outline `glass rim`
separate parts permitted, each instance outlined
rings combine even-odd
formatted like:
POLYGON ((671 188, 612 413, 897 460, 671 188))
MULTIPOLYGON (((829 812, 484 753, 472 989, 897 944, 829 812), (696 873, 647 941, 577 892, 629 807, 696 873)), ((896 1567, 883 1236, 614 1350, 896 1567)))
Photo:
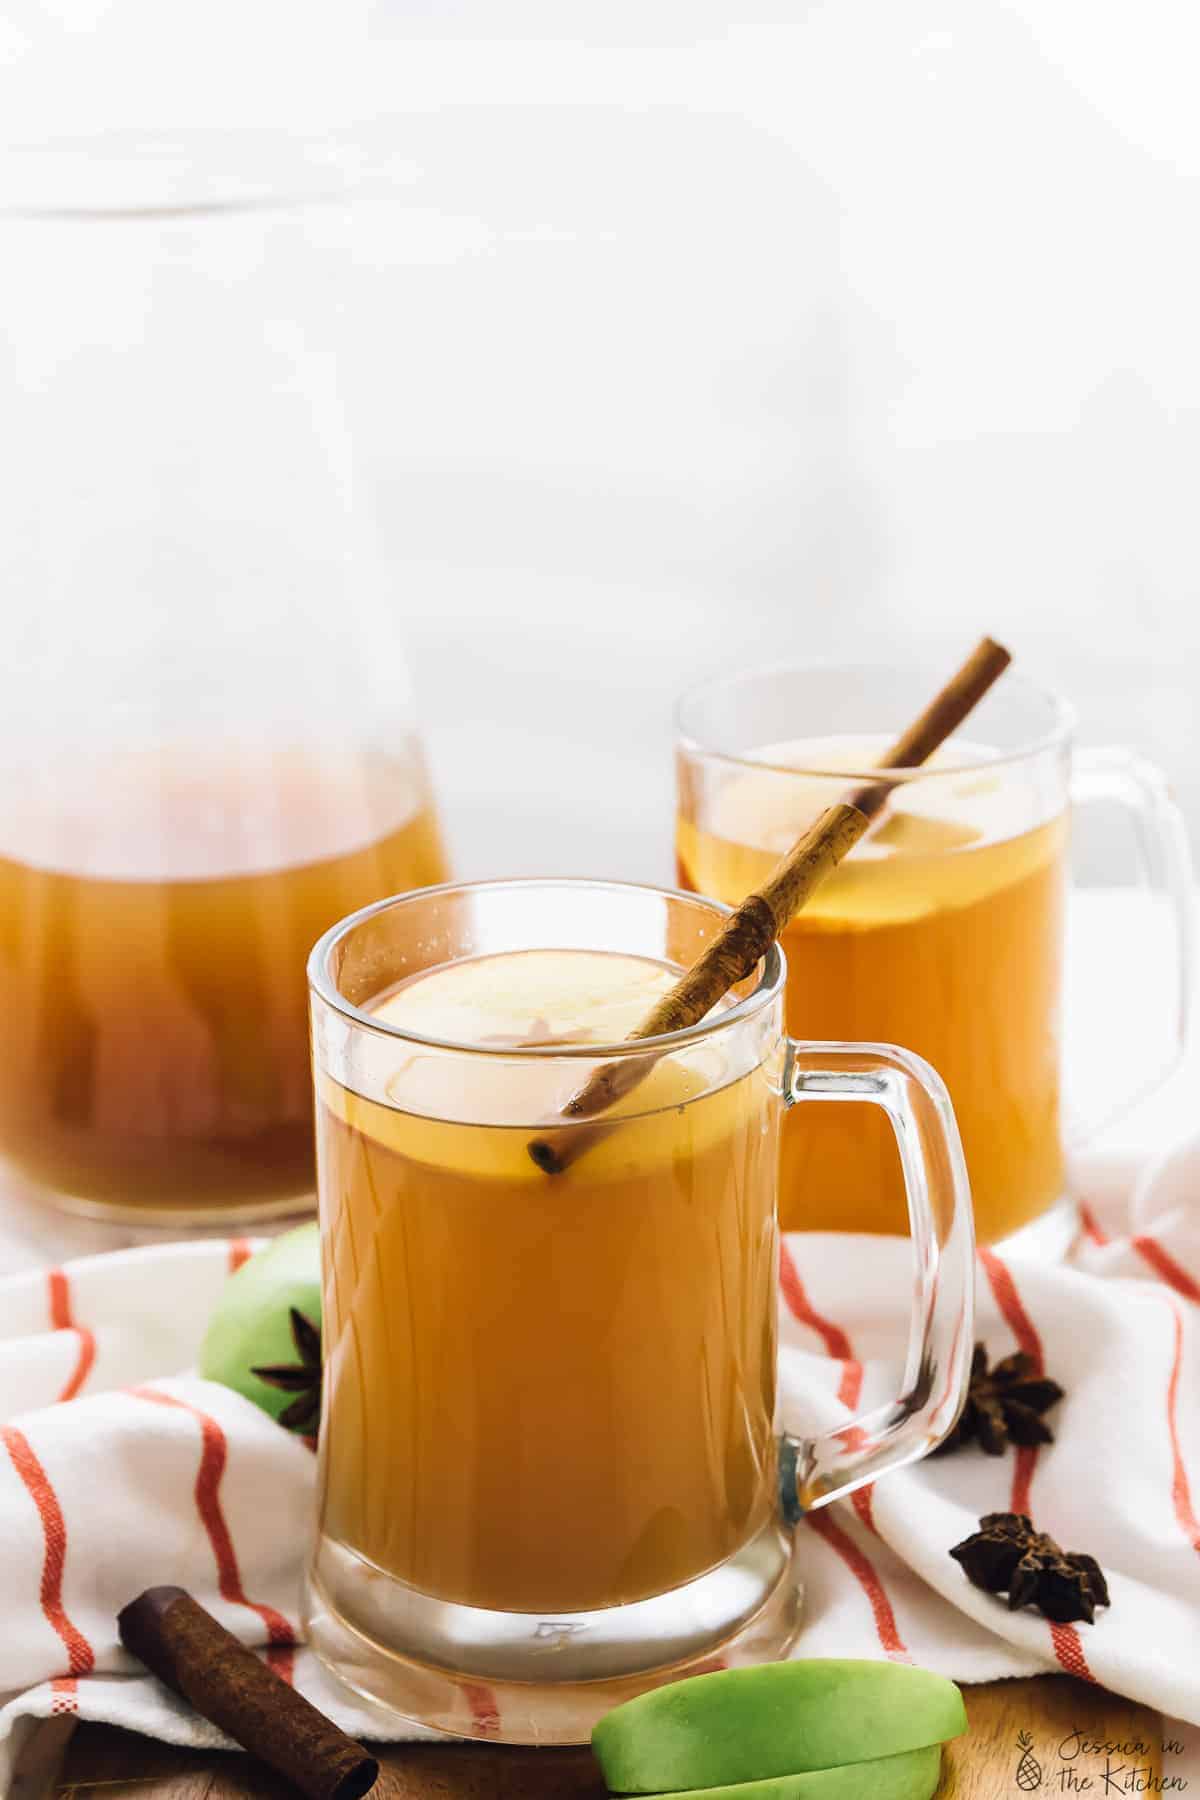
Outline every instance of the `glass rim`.
MULTIPOLYGON (((925 664, 876 661, 849 662, 836 658, 817 658, 800 663, 765 665, 711 677, 684 690, 676 699, 672 716, 676 748, 737 767, 809 778, 837 779, 852 782, 906 782, 963 776, 963 765, 912 765, 890 769, 856 766, 809 768, 802 765, 776 763, 746 754, 723 750, 684 729, 684 710, 725 688, 733 689, 770 676, 784 680, 821 673, 853 675, 868 673, 925 673, 925 664)), ((967 766, 973 770, 1017 764, 1071 743, 1077 727, 1077 711, 1060 693, 1011 667, 1005 672, 998 687, 1017 687, 1047 705, 1054 718, 1049 730, 1014 749, 986 753, 967 766)))
POLYGON ((709 897, 656 884, 585 877, 539 877, 535 876, 446 882, 388 896, 357 909, 330 927, 315 943, 306 963, 309 991, 354 1026, 382 1038, 458 1054, 505 1060, 520 1059, 608 1061, 653 1050, 661 1054, 704 1040, 716 1032, 754 1017, 783 993, 787 961, 777 940, 765 954, 754 989, 718 1016, 707 1016, 693 1025, 652 1037, 601 1043, 501 1046, 437 1037, 390 1024, 348 1000, 337 988, 329 964, 337 946, 368 919, 407 904, 441 895, 553 888, 635 893, 686 902, 724 919, 735 909, 709 897))

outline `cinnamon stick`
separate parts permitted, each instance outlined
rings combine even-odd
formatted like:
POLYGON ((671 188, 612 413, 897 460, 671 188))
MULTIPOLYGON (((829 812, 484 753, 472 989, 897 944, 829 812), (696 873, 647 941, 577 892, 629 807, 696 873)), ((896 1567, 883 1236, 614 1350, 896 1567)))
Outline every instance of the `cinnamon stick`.
MULTIPOLYGON (((761 888, 747 896, 699 958, 630 1035, 630 1041, 659 1037, 699 1022, 737 982, 746 978, 820 883, 864 835, 889 799, 893 783, 868 781, 822 814, 781 860, 761 888)), ((1009 652, 987 636, 923 712, 890 747, 878 765, 881 769, 916 768, 955 731, 1012 660, 1009 652)), ((587 1119, 606 1110, 636 1087, 655 1064, 661 1051, 620 1058, 599 1066, 561 1111, 564 1120, 587 1119)), ((527 1148, 534 1163, 547 1174, 559 1174, 613 1125, 603 1121, 590 1130, 570 1126, 531 1140, 527 1148)))
MULTIPOLYGON (((961 667, 916 720, 895 740, 877 766, 882 769, 903 769, 919 767, 956 730, 1010 664, 1012 654, 990 637, 985 636, 961 667)), ((847 801, 874 818, 894 791, 895 783, 869 782, 847 796, 847 801)))
POLYGON ((376 1784, 379 1763, 263 1663, 181 1587, 161 1586, 147 1589, 117 1615, 121 1643, 167 1686, 256 1757, 290 1779, 311 1800, 357 1800, 376 1784))

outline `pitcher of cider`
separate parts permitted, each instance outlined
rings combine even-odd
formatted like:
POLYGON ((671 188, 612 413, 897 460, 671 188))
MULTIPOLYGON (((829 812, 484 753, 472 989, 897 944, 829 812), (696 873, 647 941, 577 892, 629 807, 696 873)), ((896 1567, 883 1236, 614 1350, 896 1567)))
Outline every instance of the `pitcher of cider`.
MULTIPOLYGON (((1120 1029, 1114 1025, 1110 1056, 1124 1091, 1087 1097, 1087 1111, 1117 1110, 1164 1075, 1183 1047, 1191 982, 1192 875, 1185 827, 1158 771, 1125 751, 1073 752, 1074 717, 1063 701, 1009 670, 972 715, 968 728, 921 768, 890 770, 887 812, 785 931, 788 1029, 809 1038, 879 1039, 904 1043, 935 1066, 950 1090, 966 1153, 979 1239, 988 1243, 1030 1228, 1030 1250, 1059 1251, 1072 1236, 1074 1207, 1060 1206, 1066 1148, 1082 1130, 1062 1101, 1060 1026, 1070 814, 1073 804, 1101 801, 1131 814, 1144 884, 1158 899, 1154 925, 1175 940, 1173 990, 1162 1019, 1163 1056, 1158 1070, 1130 1072, 1120 1029)), ((680 885, 731 903, 754 888, 824 806, 878 775, 877 760, 920 705, 930 673, 901 668, 814 666, 718 681, 683 698, 678 714, 676 854, 680 885)), ((875 1124, 830 1104, 782 1134, 781 1218, 786 1229, 903 1232, 903 1187, 895 1146, 875 1124)))
POLYGON ((282 1215, 310 1204, 314 1179, 304 960, 331 922, 372 899, 440 880, 446 873, 397 633, 398 599, 383 580, 355 480, 339 385, 339 340, 357 321, 352 277, 369 223, 335 160, 255 138, 194 139, 8 155, 3 162, 0 423, 6 676, 0 771, 0 1195, 38 1197, 91 1216, 179 1228, 282 1215))

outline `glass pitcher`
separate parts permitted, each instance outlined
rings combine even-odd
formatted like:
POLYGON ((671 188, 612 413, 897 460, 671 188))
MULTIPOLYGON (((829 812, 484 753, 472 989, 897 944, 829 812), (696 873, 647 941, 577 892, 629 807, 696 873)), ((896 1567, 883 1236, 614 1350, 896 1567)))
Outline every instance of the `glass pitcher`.
POLYGON ((0 437, 7 676, 0 757, 0 1154, 10 1167, 9 1190, 102 1218, 179 1228, 282 1215, 309 1203, 314 1179, 304 963, 311 944, 336 918, 374 898, 444 878, 445 868, 390 596, 357 495, 337 376, 338 335, 350 320, 354 183, 336 158, 267 140, 220 138, 1 156, 0 437))

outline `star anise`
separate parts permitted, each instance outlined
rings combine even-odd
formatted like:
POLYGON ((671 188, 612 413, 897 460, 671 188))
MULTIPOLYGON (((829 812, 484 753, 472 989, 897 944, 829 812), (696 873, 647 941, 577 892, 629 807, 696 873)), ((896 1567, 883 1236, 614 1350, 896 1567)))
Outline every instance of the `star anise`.
POLYGON ((1110 1605, 1106 1579, 1097 1561, 1087 1554, 1064 1552, 1053 1538, 1034 1529, 1028 1516, 1010 1513, 992 1513, 979 1518, 980 1530, 949 1550, 974 1585, 996 1596, 1007 1591, 1009 1610, 1033 1606, 1048 1619, 1060 1623, 1083 1621, 1093 1624, 1096 1607, 1110 1605))
POLYGON ((1022 1447, 1054 1442, 1053 1433, 1041 1415, 1064 1397, 1064 1390, 1054 1380, 1036 1373, 1033 1357, 1019 1351, 988 1368, 986 1346, 977 1342, 973 1354, 968 1397, 956 1426, 933 1454, 946 1454, 976 1439, 987 1455, 1000 1456, 1010 1442, 1022 1447))
POLYGON ((297 1363, 255 1367, 250 1371, 270 1386, 298 1396, 278 1416, 278 1424, 309 1437, 315 1433, 319 1421, 321 1396, 322 1349, 321 1328, 293 1306, 289 1311, 292 1337, 299 1359, 297 1363))

